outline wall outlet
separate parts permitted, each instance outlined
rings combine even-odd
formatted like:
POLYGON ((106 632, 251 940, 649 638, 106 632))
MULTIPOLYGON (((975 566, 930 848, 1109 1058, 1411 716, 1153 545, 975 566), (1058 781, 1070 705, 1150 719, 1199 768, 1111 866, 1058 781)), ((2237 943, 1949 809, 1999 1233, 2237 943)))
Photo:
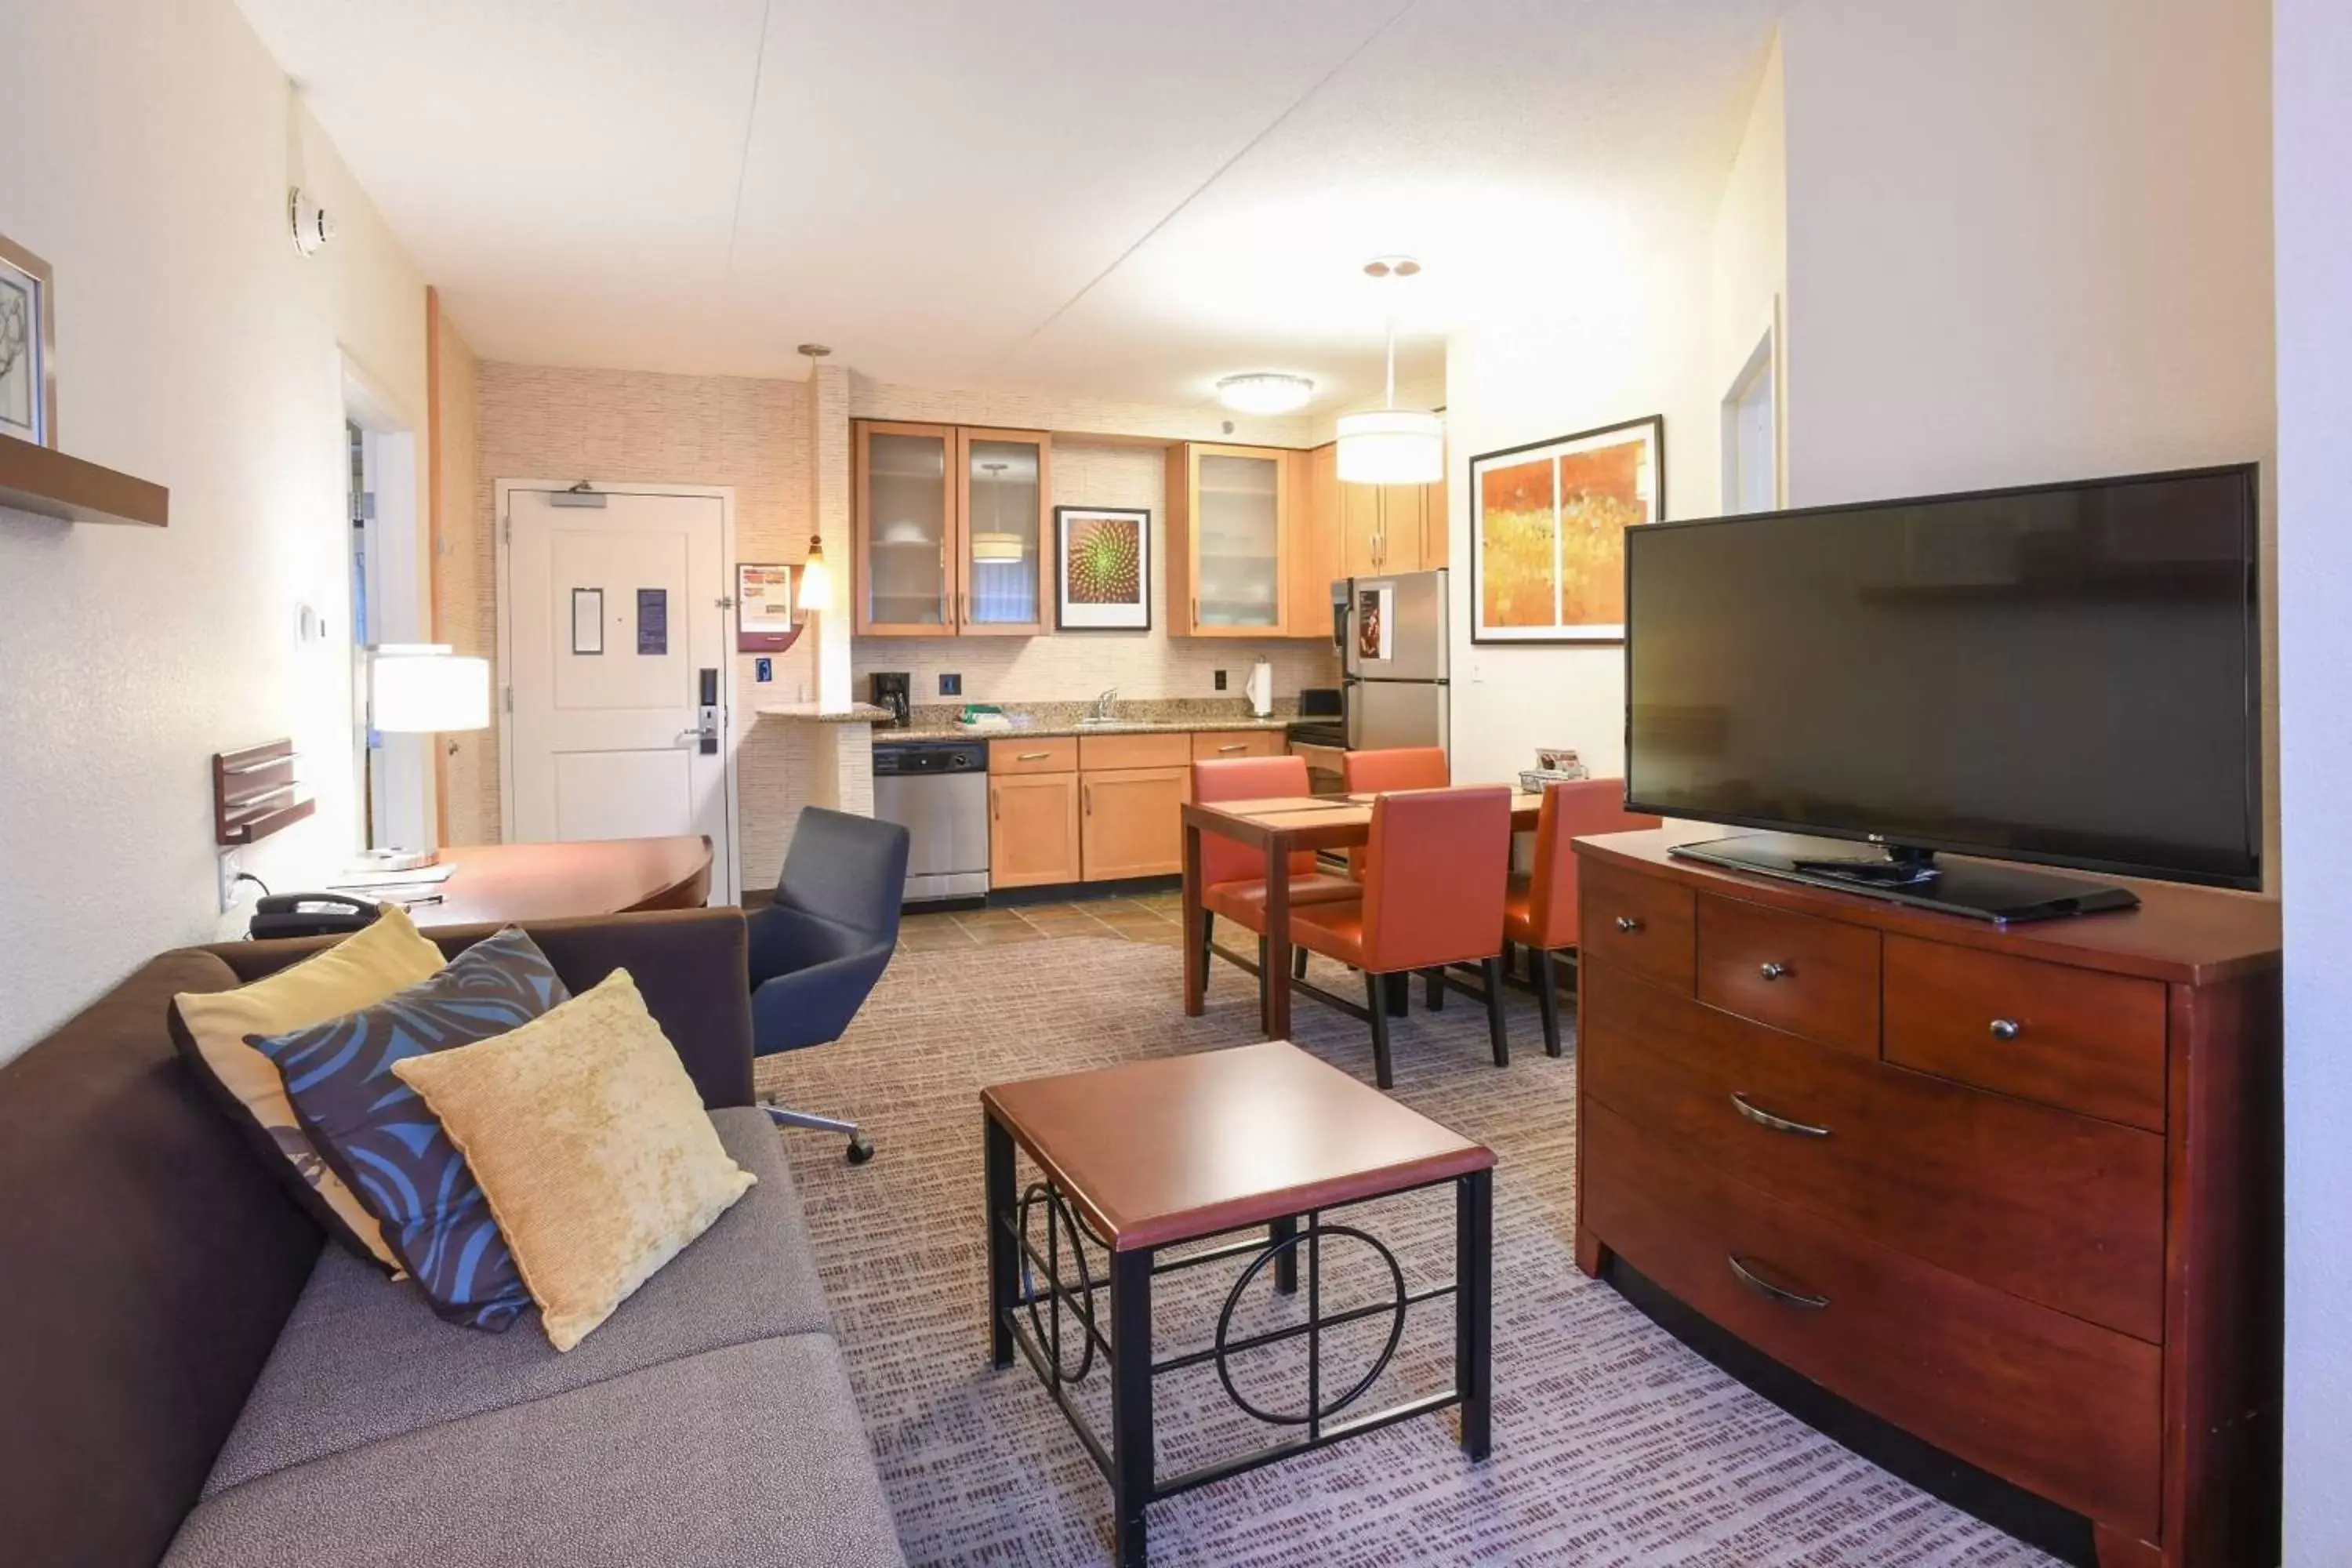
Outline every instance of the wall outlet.
POLYGON ((1214 689, 1221 691, 1227 689, 1227 672, 1221 668, 1213 671, 1213 684, 1214 689))
POLYGON ((960 673, 940 673, 938 679, 938 694, 941 696, 959 696, 962 694, 961 678, 960 673))
POLYGON ((219 912, 226 914, 236 906, 239 890, 238 878, 244 870, 241 850, 225 847, 216 854, 217 883, 217 905, 219 912))

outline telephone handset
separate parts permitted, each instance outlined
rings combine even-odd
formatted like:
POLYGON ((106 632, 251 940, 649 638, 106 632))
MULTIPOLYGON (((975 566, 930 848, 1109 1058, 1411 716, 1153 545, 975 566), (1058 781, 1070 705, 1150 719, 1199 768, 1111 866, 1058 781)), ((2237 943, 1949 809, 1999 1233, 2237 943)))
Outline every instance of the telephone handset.
POLYGON ((247 936, 253 940, 350 933, 365 928, 380 917, 377 904, 341 893, 319 891, 265 896, 257 900, 247 936))

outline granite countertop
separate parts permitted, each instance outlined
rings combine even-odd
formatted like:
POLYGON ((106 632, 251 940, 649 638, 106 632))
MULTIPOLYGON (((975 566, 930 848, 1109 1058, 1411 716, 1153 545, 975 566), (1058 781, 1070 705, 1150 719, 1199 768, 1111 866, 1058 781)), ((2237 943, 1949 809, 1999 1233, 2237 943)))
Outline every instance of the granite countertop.
POLYGON ((1060 737, 1090 734, 1181 733, 1202 731, 1284 731, 1296 716, 1276 715, 1262 720, 1253 717, 1182 719, 1179 720, 1122 719, 1116 722, 1084 724, 1072 721, 1044 721, 1005 731, 979 731, 958 728, 953 722, 918 720, 906 729, 877 728, 877 740, 971 740, 1060 737))
POLYGON ((891 718, 891 710, 863 702, 854 702, 845 708, 827 708, 818 702, 806 701, 794 703, 761 705, 755 709, 756 717, 822 723, 875 722, 891 718))

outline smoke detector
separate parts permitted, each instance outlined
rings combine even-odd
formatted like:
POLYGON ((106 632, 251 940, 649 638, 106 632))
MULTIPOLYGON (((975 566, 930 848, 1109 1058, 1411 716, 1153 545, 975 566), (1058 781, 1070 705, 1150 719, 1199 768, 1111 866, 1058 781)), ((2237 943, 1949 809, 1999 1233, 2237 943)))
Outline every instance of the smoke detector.
POLYGON ((335 233, 334 222, 320 204, 297 186, 289 191, 289 217, 294 243, 299 253, 306 257, 314 255, 324 247, 335 233))

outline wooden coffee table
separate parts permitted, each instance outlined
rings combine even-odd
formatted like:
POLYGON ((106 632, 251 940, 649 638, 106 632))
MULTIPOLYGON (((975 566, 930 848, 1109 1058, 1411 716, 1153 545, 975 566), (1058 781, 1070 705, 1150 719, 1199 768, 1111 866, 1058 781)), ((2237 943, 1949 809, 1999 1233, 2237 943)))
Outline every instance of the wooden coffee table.
POLYGON ((1461 1447, 1475 1461, 1489 1450, 1490 1398, 1492 1152, 1286 1042, 1277 1041, 991 1087, 984 1091, 992 1364, 1005 1369, 1019 1347, 1111 1484, 1121 1568, 1141 1568, 1147 1503, 1420 1415, 1461 1405, 1461 1447), (1244 1400, 1228 1376, 1226 1392, 1255 1418, 1300 1435, 1163 1480, 1154 1472, 1153 1377, 1215 1361, 1222 1376, 1228 1355, 1301 1336, 1307 1340, 1307 1390, 1302 1410, 1267 1412, 1244 1400), (1455 1185, 1455 1277, 1453 1285, 1410 1293, 1388 1247, 1358 1227, 1329 1223, 1330 1209, 1445 1183, 1455 1185), (1395 1348, 1409 1307, 1449 1296, 1455 1300, 1454 1387, 1373 1413, 1335 1418, 1375 1381, 1395 1348), (1243 1259, 1211 1348, 1154 1363, 1150 1326, 1156 1274, 1243 1259), (1321 1242, 1335 1235, 1369 1245, 1390 1265, 1393 1300, 1327 1317, 1321 1306, 1321 1242), (1387 1352, 1353 1387, 1328 1399, 1320 1381, 1323 1331, 1382 1312, 1393 1314, 1387 1352), (1277 1290, 1297 1289, 1303 1254, 1308 1301, 1303 1323, 1240 1340, 1229 1336, 1234 1309, 1250 1282, 1270 1266, 1277 1290), (1091 1429, 1069 1390, 1091 1372, 1098 1352, 1109 1369, 1111 1432, 1107 1442, 1091 1429), (1266 1232, 1162 1260, 1160 1249, 1260 1227, 1266 1232), (1016 1144, 1043 1173, 1024 1194, 1015 1184, 1016 1144), (1062 1352, 1065 1312, 1079 1329, 1075 1371, 1062 1352), (1068 1232, 1080 1279, 1062 1279, 1063 1232, 1068 1232), (1108 1279, 1096 1279, 1084 1247, 1108 1254, 1108 1279), (1109 1324, 1097 1321, 1096 1297, 1108 1292, 1109 1324), (1042 1209, 1045 1233, 1042 1251, 1030 1224, 1042 1209), (1031 1328, 1039 1306, 1050 1312, 1050 1331, 1031 1328), (1024 1261, 1043 1282, 1024 1287, 1024 1261))

